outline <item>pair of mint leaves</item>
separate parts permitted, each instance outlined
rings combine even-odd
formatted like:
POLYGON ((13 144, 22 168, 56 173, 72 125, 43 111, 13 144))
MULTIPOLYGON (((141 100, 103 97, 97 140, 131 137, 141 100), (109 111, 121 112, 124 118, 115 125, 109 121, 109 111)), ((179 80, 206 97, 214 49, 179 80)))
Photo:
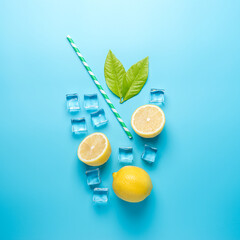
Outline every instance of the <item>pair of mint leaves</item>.
POLYGON ((106 83, 110 90, 116 95, 120 98, 120 103, 124 102, 138 94, 141 90, 146 82, 148 77, 148 68, 149 62, 147 57, 138 62, 130 67, 128 71, 126 72, 122 64, 116 57, 110 49, 105 62, 104 68, 104 72, 106 83))

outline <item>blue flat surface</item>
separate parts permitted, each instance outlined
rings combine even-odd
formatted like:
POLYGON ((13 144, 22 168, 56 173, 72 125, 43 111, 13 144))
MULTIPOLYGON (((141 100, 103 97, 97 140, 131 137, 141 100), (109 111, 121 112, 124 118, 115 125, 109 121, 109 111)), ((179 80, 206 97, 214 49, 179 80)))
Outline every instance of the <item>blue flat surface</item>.
POLYGON ((0 92, 1 96, 0 143, 0 240, 86 239, 91 240, 115 239, 160 240, 231 240, 240 239, 240 149, 239 145, 240 127, 240 99, 239 95, 240 83, 240 2, 236 0, 212 0, 194 1, 190 0, 146 1, 92 1, 0 0, 0 27, 1 31, 0 46, 0 92), (160 136, 152 140, 143 140, 135 134, 132 142, 128 139, 101 96, 99 94, 100 106, 105 109, 109 124, 100 130, 108 136, 112 146, 112 154, 107 164, 101 168, 102 186, 109 187, 109 205, 103 208, 92 206, 92 193, 86 183, 85 166, 77 159, 76 150, 83 137, 72 137, 70 121, 72 115, 66 111, 65 93, 79 93, 82 108, 80 113, 74 116, 87 118, 88 132, 93 133, 89 115, 83 108, 83 93, 96 93, 98 91, 66 39, 68 33, 72 37, 131 131, 130 118, 134 110, 149 101, 149 92, 151 88, 164 88, 166 92, 166 102, 163 108, 166 115, 166 125, 160 136), (144 57, 149 56, 149 79, 139 95, 121 105, 106 86, 104 78, 104 62, 109 49, 122 61, 126 69, 144 57), (127 203, 117 198, 112 189, 112 172, 119 170, 117 158, 118 146, 134 148, 134 164, 143 168, 150 174, 153 184, 152 194, 143 202, 136 204, 127 203), (140 157, 146 143, 158 148, 158 156, 153 166, 143 162, 140 157))

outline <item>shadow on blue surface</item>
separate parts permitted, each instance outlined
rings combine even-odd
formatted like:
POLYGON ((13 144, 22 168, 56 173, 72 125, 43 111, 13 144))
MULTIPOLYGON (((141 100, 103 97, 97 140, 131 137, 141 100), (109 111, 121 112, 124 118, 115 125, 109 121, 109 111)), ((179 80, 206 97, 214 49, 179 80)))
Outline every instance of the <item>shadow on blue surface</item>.
POLYGON ((132 203, 126 202, 116 197, 115 198, 116 201, 114 205, 116 206, 114 209, 116 212, 117 219, 123 230, 131 234, 135 235, 139 235, 147 231, 150 227, 154 218, 155 213, 156 201, 156 197, 154 193, 154 191, 152 191, 151 195, 143 201, 139 203, 132 203), (145 220, 148 219, 148 221, 145 220))
POLYGON ((78 134, 71 133, 73 138, 77 140, 83 141, 82 140, 89 135, 87 134, 89 133, 78 134))

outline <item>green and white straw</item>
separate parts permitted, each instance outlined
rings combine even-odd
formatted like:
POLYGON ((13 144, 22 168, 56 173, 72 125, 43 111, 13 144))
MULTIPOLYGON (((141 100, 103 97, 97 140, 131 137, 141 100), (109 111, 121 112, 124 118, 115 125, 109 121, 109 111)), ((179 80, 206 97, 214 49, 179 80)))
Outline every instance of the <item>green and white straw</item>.
POLYGON ((126 133, 130 139, 133 138, 132 134, 130 132, 126 126, 126 125, 122 119, 112 103, 107 95, 98 81, 96 77, 89 66, 88 65, 86 61, 75 44, 71 37, 68 34, 67 38, 72 47, 76 53, 86 69, 94 82, 102 95, 111 109, 115 116, 126 133))

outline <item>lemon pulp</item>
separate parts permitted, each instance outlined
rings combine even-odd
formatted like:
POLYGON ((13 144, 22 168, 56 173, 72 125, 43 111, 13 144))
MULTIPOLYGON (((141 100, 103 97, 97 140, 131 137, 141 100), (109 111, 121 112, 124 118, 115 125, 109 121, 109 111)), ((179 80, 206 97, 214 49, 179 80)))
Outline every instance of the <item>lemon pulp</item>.
POLYGON ((90 135, 83 139, 78 148, 78 158, 83 162, 88 165, 93 166, 98 166, 104 164, 109 158, 111 154, 111 147, 108 138, 102 133, 94 133, 90 135))
POLYGON ((132 127, 135 132, 140 136, 147 138, 151 138, 157 136, 162 130, 165 124, 165 117, 164 113, 161 108, 155 105, 147 104, 149 105, 144 105, 136 109, 132 115, 131 122, 132 127))

